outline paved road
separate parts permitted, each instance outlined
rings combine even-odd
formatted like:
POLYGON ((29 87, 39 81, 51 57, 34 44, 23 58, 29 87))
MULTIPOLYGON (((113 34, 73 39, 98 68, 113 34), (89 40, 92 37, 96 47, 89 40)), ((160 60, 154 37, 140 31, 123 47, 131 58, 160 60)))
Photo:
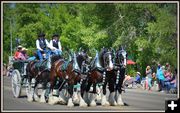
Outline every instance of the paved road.
POLYGON ((155 91, 149 92, 144 90, 138 89, 126 89, 126 92, 122 94, 123 101, 128 105, 126 106, 103 106, 99 105, 95 107, 88 107, 84 108, 77 106, 70 108, 64 105, 50 105, 46 103, 30 102, 28 102, 26 96, 22 96, 21 98, 14 98, 11 91, 11 85, 10 78, 5 76, 3 78, 3 85, 1 89, 1 97, 3 98, 1 106, 1 110, 6 111, 133 111, 131 110, 140 111, 145 111, 149 110, 154 111, 164 111, 165 109, 165 99, 171 98, 175 98, 178 96, 174 94, 166 94, 161 92, 157 92, 155 91))

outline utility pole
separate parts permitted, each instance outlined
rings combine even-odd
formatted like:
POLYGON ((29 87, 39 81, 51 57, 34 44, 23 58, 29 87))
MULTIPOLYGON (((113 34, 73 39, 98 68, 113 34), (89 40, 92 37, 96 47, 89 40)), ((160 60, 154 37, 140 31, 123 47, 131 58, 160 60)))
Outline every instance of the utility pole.
POLYGON ((10 45, 11 57, 12 55, 12 23, 10 18, 10 45))

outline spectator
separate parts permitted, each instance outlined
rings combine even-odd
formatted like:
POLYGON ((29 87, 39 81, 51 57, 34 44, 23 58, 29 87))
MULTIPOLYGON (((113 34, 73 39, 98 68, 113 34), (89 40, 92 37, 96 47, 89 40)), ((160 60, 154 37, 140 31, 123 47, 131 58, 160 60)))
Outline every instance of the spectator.
POLYGON ((157 91, 159 87, 158 84, 156 76, 156 75, 155 71, 152 75, 152 82, 153 86, 157 91))
POLYGON ((125 80, 124 78, 123 83, 127 88, 128 86, 128 85, 132 84, 132 88, 133 86, 133 80, 131 76, 129 75, 125 75, 125 80))
POLYGON ((169 63, 166 63, 165 70, 171 70, 170 65, 169 63))
POLYGON ((175 75, 177 75, 176 71, 173 75, 170 71, 170 67, 168 71, 166 74, 165 82, 165 86, 167 93, 171 90, 169 89, 176 89, 177 85, 176 82, 177 84, 177 76, 175 75))
POLYGON ((151 91, 152 86, 151 81, 152 83, 152 71, 150 67, 151 66, 147 66, 146 71, 146 75, 148 78, 148 90, 151 91))
POLYGON ((158 80, 159 87, 159 91, 163 92, 164 86, 164 81, 165 79, 163 71, 160 64, 158 64, 157 70, 156 77, 158 80))
POLYGON ((140 72, 137 72, 136 77, 134 82, 137 84, 140 84, 141 82, 140 74, 141 76, 140 72))

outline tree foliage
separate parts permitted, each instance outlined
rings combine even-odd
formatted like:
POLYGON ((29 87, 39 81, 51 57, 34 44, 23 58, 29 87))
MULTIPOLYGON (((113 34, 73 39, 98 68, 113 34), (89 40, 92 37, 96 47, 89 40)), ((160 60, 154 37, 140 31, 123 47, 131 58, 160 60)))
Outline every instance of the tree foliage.
POLYGON ((140 71, 144 74, 145 68, 148 65, 154 65, 154 62, 159 62, 163 64, 168 61, 173 67, 177 67, 177 4, 173 3, 151 3, 145 4, 141 3, 137 3, 129 4, 131 3, 102 4, 104 3, 98 4, 93 3, 89 4, 85 4, 77 3, 79 4, 51 3, 15 3, 11 4, 6 2, 3 6, 3 61, 7 63, 8 57, 10 54, 10 30, 12 30, 13 46, 13 50, 15 50, 15 38, 19 37, 21 40, 21 44, 31 50, 31 54, 35 49, 35 41, 39 32, 45 32, 47 40, 50 40, 53 33, 59 33, 61 36, 61 41, 63 49, 68 48, 75 50, 77 50, 81 47, 90 50, 95 49, 99 50, 103 47, 112 47, 117 48, 121 46, 121 45, 125 45, 130 59, 134 60, 137 64, 134 69, 140 71), (9 23, 11 19, 12 24, 9 23))

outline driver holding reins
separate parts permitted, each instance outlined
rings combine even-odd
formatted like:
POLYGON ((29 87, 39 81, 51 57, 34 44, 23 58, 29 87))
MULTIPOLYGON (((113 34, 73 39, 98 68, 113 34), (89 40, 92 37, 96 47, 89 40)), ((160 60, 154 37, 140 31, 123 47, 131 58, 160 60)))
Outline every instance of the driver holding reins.
POLYGON ((48 42, 46 38, 45 40, 45 34, 44 33, 40 33, 38 36, 38 40, 37 38, 36 42, 37 54, 41 62, 43 59, 43 55, 46 59, 49 58, 51 51, 47 48, 51 48, 49 49, 53 50, 56 48, 50 46, 49 42, 48 42))

